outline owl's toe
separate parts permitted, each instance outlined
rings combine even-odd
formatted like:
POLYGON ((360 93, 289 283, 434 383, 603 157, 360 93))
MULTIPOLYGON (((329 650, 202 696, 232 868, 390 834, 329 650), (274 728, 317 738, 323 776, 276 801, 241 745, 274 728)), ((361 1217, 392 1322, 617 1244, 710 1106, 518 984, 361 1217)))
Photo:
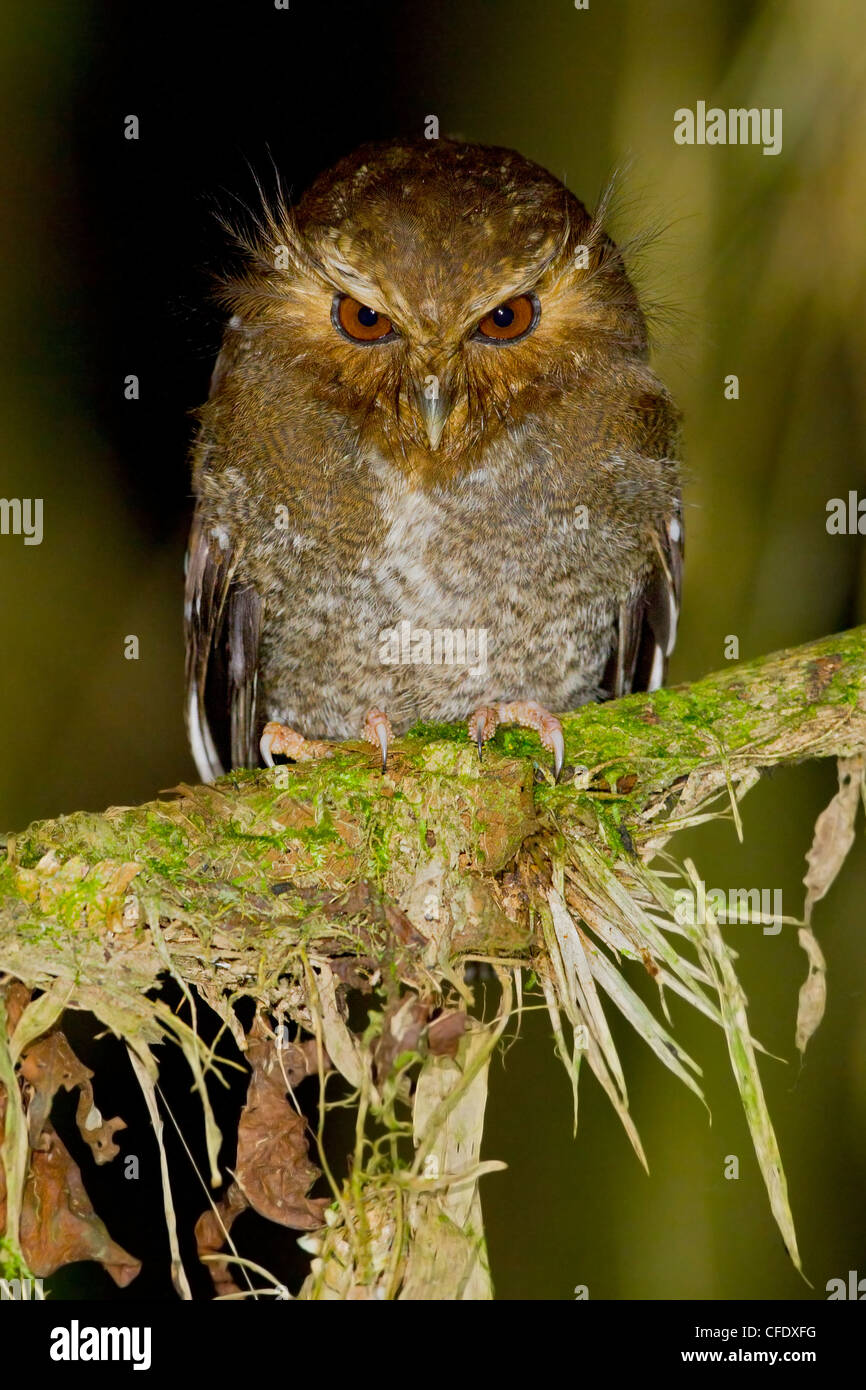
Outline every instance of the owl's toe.
POLYGON ((554 753, 553 767, 554 779, 558 782, 564 761, 564 737, 561 721, 537 701, 521 700, 480 707, 471 717, 468 724, 469 736, 477 743, 480 758, 485 743, 493 736, 499 724, 514 724, 533 729, 538 733, 543 746, 554 753))
POLYGON ((468 722, 469 737, 475 741, 478 749, 479 760, 482 756, 484 743, 494 736, 499 721, 498 706, 482 706, 473 713, 468 722))
POLYGON ((281 755, 295 762, 311 761, 319 757, 332 756, 332 751, 326 743, 316 740, 308 740, 299 733, 287 726, 274 722, 269 722, 264 728, 259 745, 262 758, 265 764, 270 767, 274 766, 274 755, 281 755))

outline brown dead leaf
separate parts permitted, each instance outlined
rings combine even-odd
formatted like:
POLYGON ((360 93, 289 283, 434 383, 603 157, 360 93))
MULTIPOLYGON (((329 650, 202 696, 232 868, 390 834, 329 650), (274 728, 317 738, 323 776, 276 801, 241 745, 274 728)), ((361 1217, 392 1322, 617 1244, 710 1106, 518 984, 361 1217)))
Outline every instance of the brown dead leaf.
MULTIPOLYGON (((281 1075, 285 1075, 289 1085, 293 1088, 308 1075, 315 1075, 318 1071, 318 1043, 314 1038, 302 1043, 290 1043, 282 1046, 279 1050, 279 1058, 282 1062, 281 1075)), ((331 1066, 330 1060, 325 1053, 322 1061, 326 1070, 331 1066)))
POLYGON ((98 1260, 119 1287, 125 1287, 138 1275, 141 1263, 112 1241, 103 1223, 94 1211, 86 1192, 77 1166, 49 1123, 42 1129, 41 1148, 32 1153, 30 1170, 25 1187, 20 1227, 21 1248, 28 1264, 37 1277, 47 1277, 62 1266, 84 1260, 98 1260))
POLYGON ((96 1165, 102 1165, 114 1159, 120 1151, 113 1138, 114 1134, 127 1128, 126 1123, 118 1116, 105 1120, 94 1102, 92 1090, 89 1084, 82 1087, 76 1112, 76 1123, 81 1136, 90 1148, 96 1165))
POLYGON ((78 1086, 89 1085, 92 1072, 81 1063, 60 1031, 55 1031, 31 1043, 21 1057, 20 1072, 25 1081, 34 1089, 28 1108, 28 1127, 30 1148, 37 1147, 41 1133, 48 1120, 55 1094, 61 1088, 70 1091, 78 1086))
POLYGON ((41 1147, 40 1137, 48 1120, 55 1094, 61 1087, 68 1091, 81 1088, 76 1114, 76 1122, 82 1137, 91 1149, 95 1162, 100 1165, 112 1160, 120 1151, 113 1139, 115 1132, 126 1128, 125 1122, 118 1117, 104 1121, 95 1103, 91 1081, 93 1074, 77 1057, 62 1032, 55 1030, 31 1044, 22 1055, 20 1066, 21 1075, 34 1090, 28 1109, 28 1134, 31 1148, 41 1147))
POLYGON ((330 959, 333 975, 346 989, 359 991, 365 994, 371 993, 373 989, 373 978, 379 968, 371 957, 343 957, 335 956, 330 959))
POLYGON ((408 994, 396 1000, 387 1007, 384 1015, 382 1032, 376 1043, 373 1060, 375 1078, 378 1084, 389 1074, 397 1057, 404 1053, 417 1051, 421 1035, 430 1013, 430 1005, 424 1003, 413 994, 408 994))
POLYGON ((444 1055, 456 1057, 460 1040, 465 1033, 467 1022, 466 1014, 462 1011, 451 1011, 443 1013, 430 1024, 428 1030, 428 1041, 429 1051, 435 1055, 444 1055))
POLYGON ((31 999, 31 991, 19 981, 12 981, 4 992, 7 1017, 7 1034, 11 1038, 24 1011, 31 999))
POLYGON ((838 791, 816 820, 812 844, 806 856, 809 867, 803 881, 807 890, 804 911, 805 921, 810 923, 813 905, 824 896, 834 881, 854 841, 855 835, 854 826, 864 773, 864 758, 862 754, 849 759, 838 759, 838 791))
MULTIPOLYGON (((223 1199, 212 1209, 205 1210, 196 1223, 195 1234, 199 1259, 219 1252, 223 1247, 236 1219, 250 1205, 237 1183, 233 1182, 229 1187, 223 1199)), ((207 1265, 213 1281, 215 1296, 221 1296, 238 1292, 239 1288, 229 1272, 227 1261, 208 1261, 207 1265)))
POLYGON ((315 1042, 291 1045, 278 1050, 257 1020, 247 1052, 247 1059, 252 1069, 246 1100, 239 1122, 235 1178, 248 1202, 261 1216, 293 1229, 310 1230, 323 1224, 323 1212, 329 1199, 310 1199, 306 1195, 320 1171, 309 1161, 306 1120, 295 1109, 287 1097, 287 1079, 291 1086, 316 1069, 315 1042))

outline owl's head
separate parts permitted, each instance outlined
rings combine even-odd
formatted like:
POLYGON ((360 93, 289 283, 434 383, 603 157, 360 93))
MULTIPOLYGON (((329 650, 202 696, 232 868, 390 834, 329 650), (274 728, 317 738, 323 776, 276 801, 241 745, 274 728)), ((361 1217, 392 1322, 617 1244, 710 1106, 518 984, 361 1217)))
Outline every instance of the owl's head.
POLYGON ((511 150, 441 140, 365 145, 318 178, 293 209, 282 203, 264 213, 256 237, 247 241, 248 270, 228 288, 227 301, 279 367, 286 382, 302 364, 306 387, 357 431, 360 442, 427 476, 446 477, 473 463, 500 430, 519 430, 530 415, 611 359, 645 356, 645 323, 618 251, 594 216, 551 174, 511 150))

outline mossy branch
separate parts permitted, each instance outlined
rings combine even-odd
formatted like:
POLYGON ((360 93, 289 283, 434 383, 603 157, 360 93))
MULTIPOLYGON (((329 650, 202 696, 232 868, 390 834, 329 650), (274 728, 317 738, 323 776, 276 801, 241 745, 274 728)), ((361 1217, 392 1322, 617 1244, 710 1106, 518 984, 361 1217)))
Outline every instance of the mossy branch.
MULTIPOLYGON (((205 1107, 210 1158, 215 1174, 220 1137, 210 1115, 206 1075, 218 1063, 187 1023, 148 994, 168 974, 220 1013, 242 1052, 248 1045, 232 1005, 242 996, 252 997, 269 1028, 287 1021, 319 1041, 319 1054, 357 1089, 363 1114, 351 1183, 338 1190, 305 1297, 349 1297, 360 1288, 389 1296, 483 1297, 489 1289, 476 1189, 488 1050, 477 1034, 503 1025, 474 1023, 462 966, 468 958, 490 959, 502 977, 530 962, 544 989, 558 1047, 575 1087, 582 1057, 608 1093, 640 1155, 619 1060, 600 1000, 606 994, 670 1068, 701 1095, 693 1064, 628 984, 623 959, 632 959, 723 1027, 776 1216, 795 1263, 798 1258, 778 1154, 763 1099, 741 992, 716 919, 674 927, 673 884, 650 863, 678 828, 731 812, 764 768, 820 757, 856 760, 866 753, 866 627, 796 649, 732 667, 691 684, 581 709, 564 717, 567 770, 557 787, 534 734, 501 729, 480 762, 462 727, 419 725, 393 747, 384 776, 368 744, 343 743, 318 762, 232 775, 209 787, 183 786, 151 804, 41 822, 8 837, 0 875, 0 971, 38 993, 9 1032, 9 1055, 14 1061, 68 1009, 89 1010, 153 1066, 149 1045, 171 1035, 183 1046, 205 1107), (371 994, 375 1008, 363 1037, 346 1027, 345 996, 354 987, 371 994), (420 1258, 430 1221, 453 1226, 452 1259, 420 1258), (429 1114, 462 1117, 459 1137, 436 1139, 429 1114), (411 1162, 413 1095, 423 1171, 411 1162), (460 1172, 441 1172, 463 1146, 471 1159, 460 1172), (417 1096, 425 1096, 425 1123, 417 1115, 417 1096)), ((11 1211, 21 1199, 20 1136, 9 1128, 3 1151, 11 1211)), ((685 885, 697 878, 691 864, 681 871, 685 885)))

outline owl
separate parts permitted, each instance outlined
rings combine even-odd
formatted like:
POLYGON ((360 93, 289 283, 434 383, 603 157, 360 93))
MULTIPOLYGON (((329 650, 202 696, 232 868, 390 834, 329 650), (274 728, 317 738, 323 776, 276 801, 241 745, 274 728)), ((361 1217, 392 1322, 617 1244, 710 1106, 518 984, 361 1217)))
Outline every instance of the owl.
POLYGON ((365 146, 316 179, 293 208, 278 198, 241 238, 243 268, 222 289, 228 324, 199 422, 193 461, 195 504, 187 561, 185 614, 188 731, 199 774, 209 781, 229 768, 321 756, 328 740, 368 738, 385 767, 390 742, 417 720, 464 721, 480 752, 500 723, 536 729, 558 776, 566 753, 558 711, 662 683, 676 634, 683 566, 677 408, 649 366, 646 322, 619 252, 601 224, 554 176, 514 151, 466 143, 418 140, 365 146))

